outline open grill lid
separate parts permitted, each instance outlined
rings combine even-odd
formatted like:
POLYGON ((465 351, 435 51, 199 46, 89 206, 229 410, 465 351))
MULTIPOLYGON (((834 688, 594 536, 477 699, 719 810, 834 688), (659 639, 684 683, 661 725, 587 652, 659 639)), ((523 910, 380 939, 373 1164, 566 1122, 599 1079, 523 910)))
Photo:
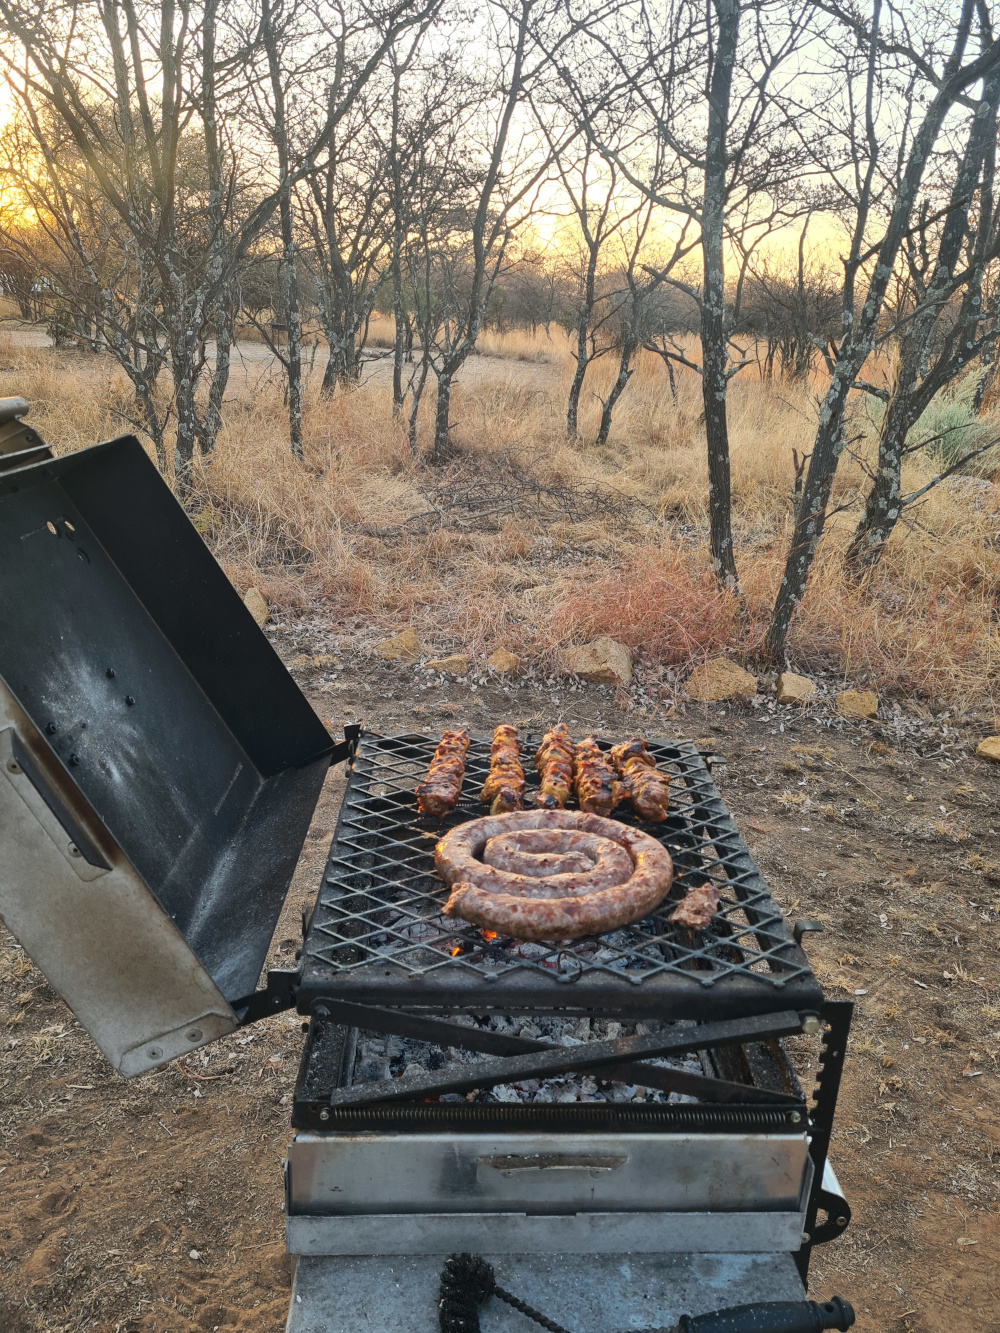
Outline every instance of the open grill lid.
POLYGON ((0 910, 10 928, 115 1066, 127 1076, 157 1066, 236 1027, 234 1003, 254 989, 335 745, 135 438, 127 436, 54 460, 35 462, 0 474, 0 910))

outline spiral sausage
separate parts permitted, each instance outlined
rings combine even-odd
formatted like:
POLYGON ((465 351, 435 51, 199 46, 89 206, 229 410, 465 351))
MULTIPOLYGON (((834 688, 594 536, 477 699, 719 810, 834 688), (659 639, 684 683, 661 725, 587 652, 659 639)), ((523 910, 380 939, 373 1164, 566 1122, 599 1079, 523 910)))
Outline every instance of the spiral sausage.
POLYGON ((535 810, 488 817, 458 826, 436 845, 435 865, 452 892, 443 910, 446 915, 458 916, 477 925, 525 940, 567 939, 611 931, 648 915, 669 893, 674 869, 668 852, 652 836, 605 818, 581 812, 535 810), (543 879, 529 873, 508 871, 480 860, 492 839, 501 839, 492 856, 507 861, 516 850, 525 856, 596 855, 591 872, 557 872, 543 879), (594 843, 556 842, 551 852, 543 850, 546 841, 530 838, 538 831, 593 835, 594 843), (521 842, 506 840, 508 834, 522 835, 521 842))
POLYGON ((551 810, 563 808, 572 793, 575 747, 565 724, 557 724, 546 732, 535 756, 535 765, 540 777, 540 790, 535 802, 538 807, 551 810))
POLYGON ((490 773, 480 795, 482 802, 490 806, 492 815, 524 809, 525 776, 520 762, 517 730, 513 726, 502 724, 495 729, 491 747, 491 764, 490 773))
POLYGON ((416 787, 418 809, 425 814, 440 818, 454 808, 460 796, 465 766, 465 758, 471 740, 465 729, 445 730, 430 763, 427 778, 416 787))
MULTIPOLYGON (((616 842, 589 832, 541 828, 501 834, 488 839, 481 858, 487 866, 538 881, 574 874, 583 874, 589 892, 623 883, 632 874, 633 866, 628 853, 616 842)), ((557 896, 544 885, 519 886, 531 895, 557 896)), ((479 882, 473 870, 464 877, 475 883, 479 882)))

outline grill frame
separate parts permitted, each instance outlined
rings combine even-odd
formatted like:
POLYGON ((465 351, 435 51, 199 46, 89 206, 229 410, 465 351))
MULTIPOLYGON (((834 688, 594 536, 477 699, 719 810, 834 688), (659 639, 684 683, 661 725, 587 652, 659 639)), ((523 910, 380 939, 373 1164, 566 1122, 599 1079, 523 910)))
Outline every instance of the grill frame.
MULTIPOLYGON (((348 780, 329 856, 304 943, 298 1008, 307 1013, 323 998, 424 1011, 580 1013, 708 1019, 752 1016, 787 1009, 818 1014, 823 996, 804 953, 793 938, 696 747, 689 741, 652 741, 649 746, 660 767, 672 774, 672 813, 665 826, 640 825, 627 815, 616 818, 658 836, 675 859, 675 884, 662 908, 645 922, 597 939, 610 960, 589 956, 595 937, 518 958, 503 941, 487 943, 476 928, 439 917, 446 892, 433 870, 433 845, 444 831, 487 812, 477 798, 489 767, 489 737, 472 737, 460 805, 442 822, 418 815, 414 788, 430 762, 436 740, 412 732, 389 736, 366 732, 362 736, 348 780), (664 923, 684 891, 708 878, 730 890, 734 898, 698 942, 664 923), (440 931, 427 940, 403 939, 399 925, 386 920, 391 912, 409 916, 419 931, 440 931), (447 956, 457 940, 468 945, 468 952, 447 956), (395 937, 388 955, 376 936, 395 937), (637 928, 657 923, 655 935, 637 928), (642 968, 621 960, 642 960, 642 968)), ((523 737, 522 755, 532 754, 541 736, 523 737)))

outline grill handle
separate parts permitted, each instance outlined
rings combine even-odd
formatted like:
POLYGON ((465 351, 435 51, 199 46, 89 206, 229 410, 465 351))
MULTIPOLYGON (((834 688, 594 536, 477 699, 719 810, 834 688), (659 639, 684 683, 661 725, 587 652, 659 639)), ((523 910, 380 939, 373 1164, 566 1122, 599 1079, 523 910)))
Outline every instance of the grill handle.
POLYGON ((847 1330, 855 1323, 855 1315, 852 1306, 835 1295, 828 1302, 764 1302, 742 1305, 697 1316, 683 1315, 679 1323, 676 1333, 820 1333, 825 1329, 847 1330))

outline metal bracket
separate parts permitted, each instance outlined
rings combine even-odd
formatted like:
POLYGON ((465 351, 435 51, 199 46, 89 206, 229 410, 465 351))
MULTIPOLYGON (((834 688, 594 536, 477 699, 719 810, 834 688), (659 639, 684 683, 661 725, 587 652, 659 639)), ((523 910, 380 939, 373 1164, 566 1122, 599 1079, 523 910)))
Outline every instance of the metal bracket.
POLYGON ((805 1240, 795 1259, 803 1285, 807 1283, 809 1262, 813 1245, 825 1242, 843 1233, 850 1219, 850 1211, 843 1197, 828 1188, 828 1179, 836 1180, 831 1170, 827 1175, 827 1160, 838 1094, 845 1061, 847 1041, 854 1008, 854 1002, 825 1000, 820 1014, 828 1029, 824 1036, 814 1104, 810 1117, 810 1152, 814 1165, 814 1178, 806 1213, 805 1240), (827 1209, 829 1221, 818 1227, 816 1221, 819 1208, 827 1209), (824 1202, 825 1189, 829 1203, 824 1202), (838 1224, 839 1217, 847 1220, 838 1224))
POLYGON ((822 933, 824 929, 823 924, 817 920, 807 919, 802 920, 797 920, 793 928, 793 934, 796 944, 801 945, 803 935, 807 933, 822 933))
POLYGON ((844 1233, 851 1220, 851 1210, 828 1159, 825 1165, 819 1195, 819 1208, 827 1214, 827 1222, 814 1226, 811 1233, 813 1245, 825 1243, 844 1233))
POLYGON ((361 723, 354 723, 343 726, 345 740, 335 746, 330 756, 330 767, 346 760, 352 766, 356 754, 362 731, 361 723))
POLYGON ((299 971, 283 970, 268 970, 266 987, 230 1004, 236 1013, 241 1027, 269 1016, 295 1007, 298 987, 301 977, 299 971))
MULTIPOLYGON (((546 1042, 461 1025, 432 1017, 324 997, 313 1002, 310 1012, 319 1019, 370 1032, 391 1033, 437 1044, 505 1056, 566 1049, 546 1042)), ((790 1095, 707 1076, 633 1061, 625 1061, 604 1071, 603 1076, 697 1097, 710 1102, 786 1106, 796 1114, 802 1099, 790 1095)), ((371 1088, 377 1100, 377 1084, 371 1088)))
MULTIPOLYGON (((548 1077, 555 1073, 601 1070, 605 1075, 634 1060, 740 1043, 766 1036, 780 1036, 801 1031, 801 1017, 792 1010, 772 1015, 699 1025, 676 1032, 589 1043, 575 1047, 547 1047, 464 1066, 458 1071, 440 1071, 334 1090, 329 1099, 330 1106, 356 1106, 369 1103, 412 1098, 419 1100, 453 1091, 467 1091, 527 1077, 548 1077)), ((789 1098, 789 1116, 797 1116, 796 1103, 789 1098)))

